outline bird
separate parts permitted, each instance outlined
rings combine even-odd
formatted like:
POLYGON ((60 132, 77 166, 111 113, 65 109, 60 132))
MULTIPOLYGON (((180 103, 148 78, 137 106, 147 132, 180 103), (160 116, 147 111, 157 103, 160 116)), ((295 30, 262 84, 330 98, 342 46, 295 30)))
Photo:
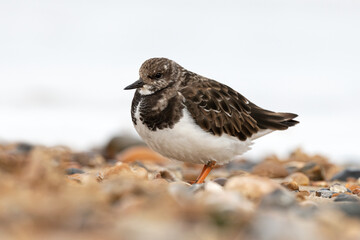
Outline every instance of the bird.
POLYGON ((136 89, 131 106, 131 118, 136 131, 151 149, 170 159, 204 165, 199 177, 193 183, 201 185, 215 165, 223 165, 237 158, 249 150, 255 139, 277 130, 285 130, 300 122, 294 119, 299 115, 291 113, 276 112, 264 109, 256 105, 232 88, 219 82, 187 70, 173 60, 161 57, 148 59, 140 67, 138 80, 123 89, 126 90, 136 89))

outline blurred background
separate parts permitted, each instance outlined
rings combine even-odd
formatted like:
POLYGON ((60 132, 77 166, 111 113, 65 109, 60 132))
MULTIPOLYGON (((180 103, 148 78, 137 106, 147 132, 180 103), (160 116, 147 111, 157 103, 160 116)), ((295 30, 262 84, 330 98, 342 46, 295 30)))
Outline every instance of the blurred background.
POLYGON ((114 1, 10 1, 0 0, 0 141, 24 141, 48 145, 63 144, 79 151, 103 144, 112 136, 120 134, 137 135, 131 123, 130 108, 133 92, 123 91, 124 87, 138 79, 138 70, 143 61, 151 57, 166 57, 174 60, 187 69, 229 85, 260 106, 276 111, 293 112, 299 114, 300 124, 286 132, 277 132, 260 139, 244 157, 257 158, 273 153, 283 156, 299 146, 308 152, 323 154, 335 162, 360 162, 359 140, 360 64, 360 2, 347 0, 335 1, 322 0, 300 1, 204 1, 114 1))

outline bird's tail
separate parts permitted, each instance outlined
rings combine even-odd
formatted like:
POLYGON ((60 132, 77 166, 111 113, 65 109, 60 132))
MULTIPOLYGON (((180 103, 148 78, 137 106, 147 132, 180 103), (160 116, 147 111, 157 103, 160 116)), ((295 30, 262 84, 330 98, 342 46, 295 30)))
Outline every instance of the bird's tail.
POLYGON ((257 121, 257 125, 262 129, 283 130, 287 129, 287 128, 295 125, 300 122, 298 121, 293 119, 298 116, 297 114, 289 113, 278 113, 263 109, 259 107, 254 104, 252 104, 251 109, 251 116, 257 121))

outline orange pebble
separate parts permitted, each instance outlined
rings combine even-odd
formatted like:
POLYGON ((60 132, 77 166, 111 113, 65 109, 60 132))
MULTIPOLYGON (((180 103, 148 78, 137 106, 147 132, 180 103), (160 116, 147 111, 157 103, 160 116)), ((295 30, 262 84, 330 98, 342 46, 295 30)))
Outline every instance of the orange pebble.
POLYGON ((112 176, 118 175, 122 173, 126 173, 131 172, 130 167, 129 168, 128 164, 121 164, 121 163, 118 165, 116 165, 112 167, 106 168, 104 172, 103 173, 104 178, 108 178, 112 176))
POLYGON ((347 192, 343 193, 335 193, 330 197, 334 198, 332 197, 337 197, 338 195, 343 194, 351 195, 351 193, 347 192))
POLYGON ((73 174, 67 177, 69 178, 66 178, 72 181, 76 181, 74 182, 80 183, 82 182, 83 176, 82 174, 73 174))
POLYGON ((116 159, 121 162, 128 163, 136 161, 145 162, 152 162, 160 164, 164 164, 169 161, 169 160, 163 157, 157 153, 153 151, 147 147, 139 146, 138 146, 127 149, 118 155, 117 155, 116 159))
POLYGON ((356 194, 360 192, 360 186, 356 184, 351 184, 347 183, 345 186, 353 193, 356 194))

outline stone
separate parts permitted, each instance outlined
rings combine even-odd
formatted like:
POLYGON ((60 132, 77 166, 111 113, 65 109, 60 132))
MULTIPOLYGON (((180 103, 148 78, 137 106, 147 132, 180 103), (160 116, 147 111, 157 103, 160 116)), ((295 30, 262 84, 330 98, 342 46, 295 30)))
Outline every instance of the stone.
POLYGON ((320 187, 327 188, 329 187, 329 183, 325 181, 313 181, 312 183, 311 181, 311 186, 320 187))
POLYGON ((297 200, 302 201, 306 200, 309 195, 310 197, 310 192, 303 190, 298 192, 297 191, 296 196, 297 200))
POLYGON ((319 206, 318 204, 314 202, 309 200, 306 200, 299 203, 299 205, 303 207, 309 207, 315 210, 316 208, 317 210, 319 206))
POLYGON ((179 181, 180 179, 176 176, 177 175, 167 169, 163 168, 162 168, 154 171, 152 172, 155 173, 154 178, 161 178, 165 179, 169 182, 175 181, 179 181))
POLYGON ((295 172, 285 178, 285 181, 290 182, 294 181, 295 182, 299 185, 302 186, 308 186, 310 182, 310 179, 303 173, 299 172, 295 172))
POLYGON ((287 191, 280 189, 276 189, 276 190, 264 196, 262 200, 261 199, 260 207, 263 208, 289 208, 295 205, 296 204, 296 200, 294 196, 294 195, 287 191))
POLYGON ((341 194, 346 194, 351 195, 351 193, 347 192, 343 193, 335 193, 330 197, 333 198, 334 198, 340 195, 341 194))
POLYGON ((330 191, 337 193, 341 193, 350 192, 345 186, 339 183, 336 183, 330 186, 330 191))
POLYGON ((107 168, 102 171, 99 172, 99 180, 108 179, 112 177, 126 176, 127 177, 134 177, 136 176, 133 172, 128 164, 124 163, 118 163, 118 164, 112 167, 107 168))
POLYGON ((74 181, 78 183, 82 183, 84 176, 81 174, 75 173, 70 175, 69 174, 68 179, 74 181))
POLYGON ((225 186, 225 190, 230 191, 235 191, 240 193, 245 197, 251 200, 258 201, 265 195, 278 189, 282 187, 277 183, 267 178, 251 175, 247 175, 249 176, 236 176, 231 178, 226 182, 225 186))
POLYGON ((205 184, 203 183, 199 184, 192 184, 189 189, 191 193, 192 192, 195 193, 201 191, 205 189, 205 184))
POLYGON ((160 178, 155 178, 157 179, 152 179, 151 182, 156 185, 160 185, 165 186, 166 184, 166 187, 169 183, 166 179, 160 178))
POLYGON ((324 179, 328 181, 333 178, 336 174, 343 170, 343 168, 337 165, 331 164, 329 163, 322 166, 322 173, 324 177, 324 179))
POLYGON ((132 163, 130 162, 138 161, 144 163, 155 163, 160 165, 164 165, 170 161, 149 148, 144 146, 136 146, 127 149, 116 156, 117 161, 127 163, 132 163))
POLYGON ((324 178, 322 174, 322 171, 320 165, 315 162, 309 162, 302 168, 299 171, 303 173, 307 176, 308 176, 310 180, 315 181, 324 180, 324 178))
POLYGON ((256 164, 255 162, 245 160, 241 160, 239 161, 232 161, 225 165, 225 168, 229 171, 243 170, 244 171, 251 172, 256 164))
POLYGON ((31 151, 34 147, 33 145, 26 143, 18 143, 16 146, 16 150, 22 153, 27 153, 31 151))
POLYGON ((299 190, 299 185, 294 181, 290 181, 292 182, 282 182, 281 185, 290 190, 293 191, 299 190))
POLYGON ((121 152, 128 148, 135 146, 143 146, 147 145, 143 142, 131 136, 127 135, 121 135, 111 138, 109 141, 105 146, 102 151, 102 152, 106 159, 115 159, 116 155, 121 152))
POLYGON ((316 196, 318 197, 327 198, 331 198, 334 193, 335 192, 328 190, 330 189, 326 189, 322 188, 324 189, 320 189, 316 191, 316 196))
POLYGON ((78 174, 82 174, 86 172, 82 170, 77 168, 68 168, 65 170, 67 175, 78 174))
POLYGON ((360 202, 356 201, 346 201, 344 202, 338 202, 336 205, 336 207, 349 216, 358 218, 360 221, 360 202))
POLYGON ((99 154, 95 152, 83 152, 79 153, 73 154, 72 161, 77 162, 81 165, 84 166, 92 167, 92 168, 100 166, 104 164, 105 162, 105 160, 102 155, 99 154))
POLYGON ((331 181, 337 181, 335 180, 342 181, 348 181, 346 180, 350 178, 354 178, 356 179, 360 178, 360 169, 358 168, 347 168, 349 169, 344 169, 344 170, 338 173, 331 178, 331 181))
POLYGON ((225 186, 226 183, 228 179, 226 178, 217 178, 212 181, 220 185, 221 186, 225 186))
POLYGON ((224 192, 224 190, 222 186, 217 183, 213 181, 210 181, 205 183, 204 190, 207 192, 215 193, 219 193, 220 194, 224 192))
POLYGON ((344 194, 340 194, 333 200, 336 202, 360 202, 360 198, 356 196, 347 194, 342 193, 344 194))
POLYGON ((148 171, 146 169, 141 167, 136 167, 138 168, 131 168, 132 172, 136 175, 136 177, 143 179, 147 179, 148 177, 148 171))
POLYGON ((20 151, 15 150, 17 149, 0 149, 0 169, 5 171, 14 173, 22 170, 24 166, 28 163, 28 152, 20 151))
POLYGON ((354 194, 359 196, 360 198, 360 185, 356 184, 352 184, 348 183, 345 185, 349 190, 350 191, 354 194))
POLYGON ((197 196, 197 204, 204 205, 210 209, 212 213, 216 212, 216 215, 220 213, 231 214, 243 217, 246 217, 247 214, 254 212, 255 208, 255 204, 249 200, 245 198, 240 194, 236 192, 224 191, 218 184, 211 182, 209 186, 205 186, 205 191, 199 192, 197 196))
POLYGON ((72 161, 68 161, 70 162, 64 162, 63 165, 64 168, 68 169, 72 168, 81 169, 82 167, 78 162, 72 161))
POLYGON ((273 161, 265 161, 255 166, 252 171, 253 174, 265 177, 274 178, 282 178, 288 176, 289 173, 288 172, 284 166, 281 163, 273 161))
POLYGON ((175 199, 178 204, 184 206, 188 203, 194 200, 194 195, 192 190, 190 189, 191 185, 187 183, 183 182, 170 182, 168 186, 168 191, 171 196, 175 199))
POLYGON ((285 161, 284 166, 288 171, 290 173, 298 172, 298 170, 305 166, 306 163, 305 162, 295 161, 288 161, 290 162, 286 162, 285 161))

